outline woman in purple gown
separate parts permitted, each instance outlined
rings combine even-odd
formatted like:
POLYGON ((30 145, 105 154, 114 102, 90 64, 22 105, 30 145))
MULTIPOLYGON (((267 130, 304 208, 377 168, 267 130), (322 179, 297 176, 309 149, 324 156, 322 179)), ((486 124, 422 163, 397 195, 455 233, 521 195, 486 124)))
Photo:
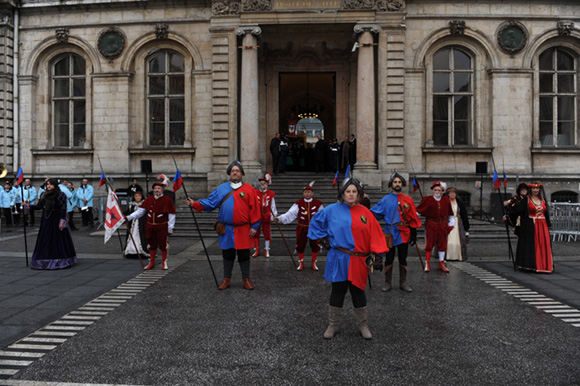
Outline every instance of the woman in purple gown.
POLYGON ((26 205, 25 210, 43 210, 40 226, 35 248, 30 266, 33 269, 59 269, 68 267, 77 263, 77 258, 70 231, 68 227, 67 214, 67 199, 65 194, 59 189, 57 180, 52 178, 47 180, 46 185, 46 190, 36 205, 26 205))

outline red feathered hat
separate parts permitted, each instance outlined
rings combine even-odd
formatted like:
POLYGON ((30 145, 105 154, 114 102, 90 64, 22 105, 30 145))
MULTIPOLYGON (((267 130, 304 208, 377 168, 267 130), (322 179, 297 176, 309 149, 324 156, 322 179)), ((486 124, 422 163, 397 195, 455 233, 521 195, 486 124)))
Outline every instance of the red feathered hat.
POLYGON ((447 184, 441 181, 435 181, 437 182, 433 182, 430 188, 432 190, 436 187, 438 186, 442 188, 443 192, 444 190, 445 192, 447 184))
POLYGON ((313 186, 315 182, 314 180, 312 181, 308 184, 308 185, 303 188, 303 192, 305 190, 309 190, 313 191, 313 186))

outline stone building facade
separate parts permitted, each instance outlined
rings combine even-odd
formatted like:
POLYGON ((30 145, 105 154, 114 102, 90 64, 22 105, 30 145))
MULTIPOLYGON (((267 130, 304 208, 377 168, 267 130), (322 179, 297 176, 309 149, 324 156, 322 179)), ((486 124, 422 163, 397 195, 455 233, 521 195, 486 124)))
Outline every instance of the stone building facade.
POLYGON ((232 159, 241 159, 250 180, 271 168, 269 142, 276 132, 285 131, 296 106, 318 105, 327 138, 356 134, 358 155, 354 173, 370 186, 384 186, 393 170, 416 176, 426 186, 435 179, 446 180, 477 201, 476 181, 484 180, 485 205, 489 205, 490 173, 506 171, 512 187, 516 180, 542 179, 548 192, 578 199, 580 144, 579 103, 580 3, 573 0, 456 1, 422 0, 220 0, 0 0, 0 159, 13 173, 20 167, 36 179, 56 175, 75 180, 87 175, 97 180, 102 166, 107 174, 123 182, 132 177, 142 178, 150 160, 153 173, 174 174, 173 155, 192 192, 203 194, 225 179, 225 168, 232 159), (298 74, 306 75, 306 89, 296 86, 298 74), (477 162, 488 163, 484 174, 475 173, 477 162))

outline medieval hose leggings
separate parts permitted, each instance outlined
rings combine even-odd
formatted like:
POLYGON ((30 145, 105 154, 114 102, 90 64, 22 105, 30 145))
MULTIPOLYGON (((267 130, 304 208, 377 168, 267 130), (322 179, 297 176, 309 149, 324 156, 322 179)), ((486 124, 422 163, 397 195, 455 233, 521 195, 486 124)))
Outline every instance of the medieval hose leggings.
POLYGON ((242 274, 242 278, 249 278, 250 274, 250 249, 237 250, 232 248, 233 249, 228 249, 222 250, 223 261, 224 271, 224 277, 231 278, 234 264, 235 260, 236 253, 237 251, 238 260, 242 274))
POLYGON ((395 248, 397 249, 398 253, 399 264, 403 266, 407 266, 408 243, 404 243, 394 246, 386 253, 385 258, 385 267, 393 264, 395 256, 395 248))
POLYGON ((352 300, 354 308, 359 308, 364 307, 367 305, 365 292, 348 281, 344 281, 342 282, 332 282, 332 287, 329 305, 335 307, 342 308, 345 297, 347 290, 350 290, 352 300))

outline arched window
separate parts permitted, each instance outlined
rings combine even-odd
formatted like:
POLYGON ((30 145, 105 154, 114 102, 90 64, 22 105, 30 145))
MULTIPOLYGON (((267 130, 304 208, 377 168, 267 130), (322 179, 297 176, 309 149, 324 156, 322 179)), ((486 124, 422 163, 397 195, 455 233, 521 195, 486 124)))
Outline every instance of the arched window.
POLYGON ((576 144, 577 110, 577 59, 563 48, 551 47, 539 55, 539 90, 540 94, 539 123, 539 129, 540 141, 543 146, 572 146, 576 144))
POLYGON ((565 191, 558 191, 551 194, 551 202, 576 203, 578 202, 578 193, 577 193, 573 191, 569 191, 563 190, 565 191))
POLYGON ((51 82, 53 137, 53 142, 55 147, 83 147, 86 140, 86 63, 84 59, 78 55, 74 54, 67 54, 58 57, 52 66, 51 82))
POLYGON ((324 138, 324 125, 319 119, 315 118, 302 118, 297 122, 296 127, 296 134, 299 135, 302 133, 306 133, 306 143, 317 143, 317 136, 320 135, 324 138))
POLYGON ((148 142, 150 146, 183 146, 185 138, 185 64, 184 57, 176 51, 170 50, 164 50, 156 53, 148 59, 147 73, 148 123, 148 142))
POLYGON ((470 55, 456 47, 446 47, 434 53, 433 62, 433 145, 441 146, 471 145, 473 141, 473 107, 474 93, 473 80, 474 76, 473 61, 470 55))

